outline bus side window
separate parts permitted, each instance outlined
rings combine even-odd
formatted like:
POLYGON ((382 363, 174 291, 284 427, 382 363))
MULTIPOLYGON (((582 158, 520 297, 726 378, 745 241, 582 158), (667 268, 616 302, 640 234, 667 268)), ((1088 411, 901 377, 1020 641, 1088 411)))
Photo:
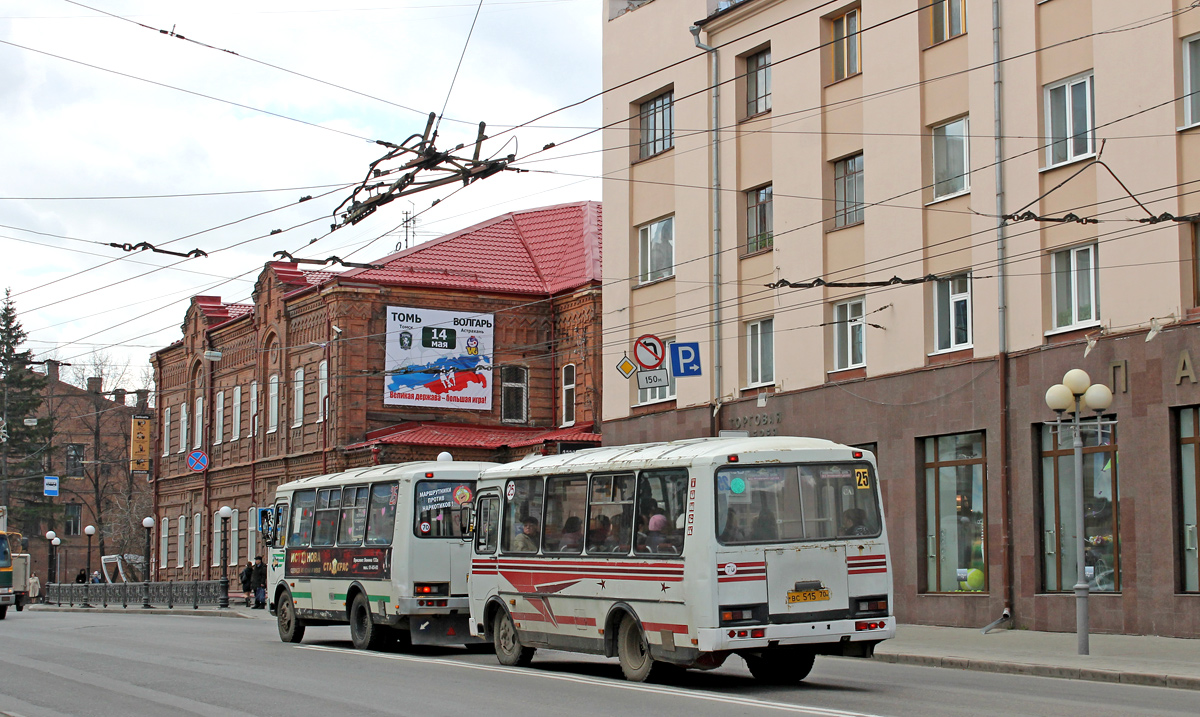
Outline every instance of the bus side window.
POLYGON ((501 533, 501 546, 504 552, 537 553, 541 530, 543 483, 541 478, 512 479, 505 483, 506 500, 505 504, 503 526, 501 533))
POLYGON ((547 479, 545 518, 543 534, 543 552, 578 554, 583 551, 584 537, 584 526, 583 519, 586 513, 587 493, 587 476, 554 476, 547 479))
POLYGON ((365 544, 370 545, 391 545, 393 537, 398 497, 398 484, 394 483, 374 484, 371 488, 369 507, 369 517, 367 523, 365 544))
POLYGON ((321 547, 334 545, 337 528, 337 520, 341 504, 341 488, 318 490, 311 545, 321 547))
POLYGON ((259 531, 269 543, 269 547, 283 547, 289 532, 287 531, 289 507, 287 502, 280 502, 273 508, 266 508, 260 509, 260 520, 259 531))
POLYGON ((686 470, 673 469, 669 470, 642 472, 638 479, 636 503, 637 511, 634 540, 635 554, 679 555, 682 551, 684 539, 683 520, 686 502, 688 474, 686 470))
POLYGON ((311 543, 311 537, 316 495, 314 490, 300 491, 293 494, 293 501, 291 525, 291 532, 288 539, 287 547, 308 547, 311 543))
POLYGON ((479 554, 490 554, 495 553, 497 546, 497 540, 499 528, 499 501, 497 497, 492 496, 482 499, 479 503, 479 512, 476 518, 476 542, 475 551, 479 554))
POLYGON ((337 545, 348 546, 354 546, 361 545, 367 519, 369 489, 365 486, 351 487, 343 489, 342 504, 338 534, 337 545))

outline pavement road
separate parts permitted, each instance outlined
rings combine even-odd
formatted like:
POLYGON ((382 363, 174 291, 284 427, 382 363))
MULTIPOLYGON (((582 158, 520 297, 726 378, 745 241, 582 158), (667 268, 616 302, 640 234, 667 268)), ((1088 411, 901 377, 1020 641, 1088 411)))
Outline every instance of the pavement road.
POLYGON ((667 684, 641 685, 624 682, 614 660, 540 650, 530 668, 502 668, 491 654, 472 654, 457 648, 375 653, 352 650, 345 627, 310 628, 303 644, 294 646, 279 642, 273 621, 157 615, 91 614, 24 611, 0 623, 0 715, 35 717, 66 715, 345 715, 482 716, 561 717, 565 715, 684 717, 791 714, 836 717, 855 715, 1088 715, 1197 715, 1196 691, 988 673, 821 657, 809 678, 798 687, 760 687, 736 656, 718 671, 677 673, 667 684))

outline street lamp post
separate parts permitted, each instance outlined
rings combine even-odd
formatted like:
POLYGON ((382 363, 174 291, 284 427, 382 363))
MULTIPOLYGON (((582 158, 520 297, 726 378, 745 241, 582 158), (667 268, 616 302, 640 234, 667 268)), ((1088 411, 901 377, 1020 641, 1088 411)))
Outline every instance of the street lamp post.
POLYGON ((47 583, 56 582, 55 578, 54 551, 54 546, 58 544, 53 541, 59 540, 54 530, 50 530, 45 533, 45 537, 48 542, 47 569, 47 583))
POLYGON ((1086 541, 1084 521, 1083 478, 1083 430, 1094 430, 1101 434, 1105 425, 1115 425, 1115 421, 1102 421, 1101 413, 1111 405, 1112 394, 1108 387, 1102 384, 1091 384, 1089 376, 1082 369, 1072 369, 1065 374, 1062 384, 1056 384, 1047 390, 1045 398, 1047 406, 1058 414, 1055 424, 1060 432, 1069 425, 1073 438, 1073 451, 1075 504, 1077 580, 1074 589, 1076 600, 1078 655, 1089 655, 1089 588, 1086 575, 1086 541), (1090 408, 1097 413, 1094 425, 1085 425, 1080 416, 1081 411, 1090 408), (1072 415, 1070 422, 1064 424, 1062 418, 1063 411, 1070 411, 1072 415))
POLYGON ((221 507, 218 512, 221 519, 222 540, 221 545, 221 575, 220 582, 221 594, 219 600, 219 608, 225 609, 229 608, 229 582, 227 570, 228 566, 228 553, 229 537, 228 532, 229 520, 232 514, 232 510, 228 505, 221 507))
POLYGON ((92 525, 89 525, 84 528, 84 532, 87 537, 87 546, 86 567, 87 579, 84 590, 85 597, 83 607, 91 607, 89 598, 91 589, 91 578, 92 574, 91 563, 92 538, 96 532, 96 528, 92 525))
POLYGON ((150 599, 150 578, 152 530, 155 524, 155 519, 149 516, 143 519, 142 524, 146 531, 145 556, 145 581, 143 593, 143 608, 148 610, 151 606, 150 599))

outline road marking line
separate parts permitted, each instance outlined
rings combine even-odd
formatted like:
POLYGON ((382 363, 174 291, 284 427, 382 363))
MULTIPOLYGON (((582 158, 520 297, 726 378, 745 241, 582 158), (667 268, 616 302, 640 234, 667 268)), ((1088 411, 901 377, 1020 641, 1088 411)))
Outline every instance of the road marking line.
POLYGON ((338 653, 364 657, 443 665, 476 670, 533 676, 554 680, 682 697, 705 701, 825 717, 883 717, 880 715, 776 702, 714 693, 696 692, 680 688, 626 682, 558 673, 551 673, 530 669, 471 663, 441 658, 429 658, 407 655, 401 655, 315 645, 294 645, 299 649, 338 653))

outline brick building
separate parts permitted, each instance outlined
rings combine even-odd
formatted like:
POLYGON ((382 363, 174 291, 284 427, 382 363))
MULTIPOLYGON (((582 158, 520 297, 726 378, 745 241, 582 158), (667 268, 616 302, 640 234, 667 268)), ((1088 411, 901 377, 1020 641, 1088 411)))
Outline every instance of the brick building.
POLYGON ((270 262, 258 277, 250 304, 224 304, 219 297, 194 296, 183 323, 183 339, 153 354, 159 424, 155 483, 156 559, 159 580, 199 579, 217 574, 221 539, 215 514, 223 504, 233 508, 228 549, 230 564, 243 562, 259 548, 250 510, 269 503, 279 483, 357 466, 434 458, 446 449, 457 459, 507 461, 535 451, 551 452, 598 444, 600 319, 600 204, 585 202, 510 213, 345 272, 304 271, 296 263, 270 262), (206 452, 208 464, 188 466, 188 456, 198 449, 206 452))

